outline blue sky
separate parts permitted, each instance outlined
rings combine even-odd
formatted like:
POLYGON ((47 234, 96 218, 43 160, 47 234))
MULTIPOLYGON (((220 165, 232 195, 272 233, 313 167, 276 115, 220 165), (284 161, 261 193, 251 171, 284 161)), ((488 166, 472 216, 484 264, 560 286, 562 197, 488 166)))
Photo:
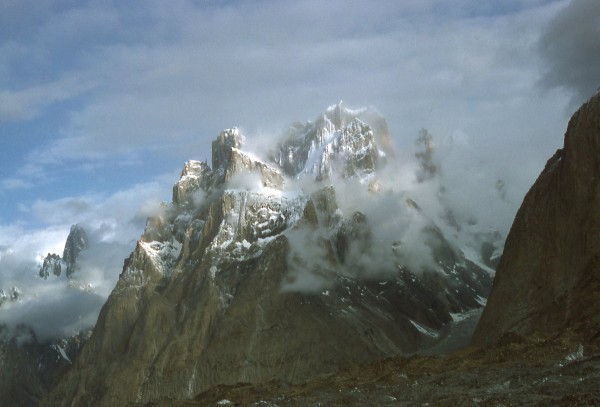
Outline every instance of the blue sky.
POLYGON ((596 91, 595 53, 598 48, 598 11, 592 1, 539 0, 483 1, 479 0, 363 1, 146 1, 142 2, 88 1, 3 0, 0 7, 0 251, 20 244, 39 253, 62 246, 71 223, 83 222, 123 234, 121 240, 135 239, 142 232, 144 216, 161 201, 170 199, 171 189, 185 160, 210 158, 210 142, 222 129, 237 126, 260 145, 269 144, 290 122, 312 120, 329 105, 342 99, 351 107, 373 105, 385 114, 399 150, 410 157, 418 130, 425 127, 439 140, 458 140, 482 172, 508 181, 516 207, 552 152, 561 146, 567 119, 579 103, 596 91), (581 71, 569 77, 563 56, 568 54, 578 61, 581 71), (48 236, 47 244, 25 244, 22 237, 37 242, 48 236), (579 54, 576 47, 587 37, 579 54))

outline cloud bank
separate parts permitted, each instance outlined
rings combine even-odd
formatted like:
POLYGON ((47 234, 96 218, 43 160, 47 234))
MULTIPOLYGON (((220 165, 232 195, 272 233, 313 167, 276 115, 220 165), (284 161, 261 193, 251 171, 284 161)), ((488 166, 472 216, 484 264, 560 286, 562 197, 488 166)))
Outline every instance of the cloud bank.
POLYGON ((585 101, 600 89, 600 25, 600 8, 597 1, 591 0, 572 0, 564 9, 560 10, 544 29, 537 45, 538 51, 544 63, 543 74, 539 84, 547 89, 556 88, 563 88, 572 94, 571 105, 575 108, 585 101))
POLYGON ((374 105, 383 112, 400 146, 406 149, 419 129, 424 126, 441 137, 459 130, 477 139, 476 148, 496 153, 483 158, 496 164, 511 159, 516 170, 532 181, 548 155, 559 146, 566 118, 553 114, 564 106, 564 98, 541 98, 532 85, 539 78, 540 64, 530 51, 544 25, 564 1, 460 1, 449 6, 445 1, 393 2, 333 1, 325 5, 311 0, 271 2, 198 2, 179 0, 167 6, 158 1, 147 2, 144 7, 117 1, 48 2, 5 2, 1 7, 0 116, 6 124, 7 138, 29 141, 2 161, 12 163, 0 183, 5 190, 56 187, 65 177, 72 176, 71 188, 79 188, 79 193, 65 191, 64 195, 81 195, 86 180, 131 173, 130 184, 150 173, 153 177, 191 158, 204 159, 210 155, 209 142, 223 127, 242 126, 252 133, 281 129, 287 122, 315 117, 319 107, 342 99, 355 106, 374 105), (72 177, 83 170, 87 177, 72 177), (510 145, 521 146, 515 154, 510 145))
POLYGON ((4 301, 0 307, 0 325, 5 325, 4 335, 12 335, 18 325, 24 324, 32 328, 39 341, 69 336, 94 326, 99 312, 116 283, 123 266, 123 261, 132 251, 145 226, 146 219, 161 210, 160 197, 170 190, 171 183, 164 178, 155 181, 137 185, 109 196, 85 196, 46 201, 39 200, 24 209, 45 222, 46 227, 28 230, 17 224, 0 227, 0 287, 7 295, 16 286, 20 293, 17 301, 4 301), (59 277, 51 275, 46 279, 39 278, 39 270, 45 256, 51 252, 61 255, 72 223, 81 224, 86 231, 90 240, 89 248, 80 252, 77 262, 79 268, 70 278, 66 277, 65 267, 59 277))
POLYGON ((318 202, 323 195, 320 189, 327 185, 334 186, 334 200, 337 207, 332 213, 319 212, 319 222, 317 226, 310 222, 303 223, 285 232, 291 246, 288 261, 290 273, 282 288, 286 291, 296 291, 312 293, 331 288, 339 275, 362 279, 386 279, 397 275, 400 266, 417 274, 426 271, 441 271, 439 254, 446 250, 454 251, 458 258, 462 255, 492 273, 481 253, 483 242, 490 244, 501 254, 503 243, 520 202, 518 193, 513 186, 489 171, 470 147, 468 140, 455 137, 438 139, 423 130, 430 137, 428 153, 425 158, 417 143, 415 155, 388 159, 386 165, 368 179, 334 177, 323 184, 313 182, 310 176, 289 183, 288 188, 313 194, 312 202, 318 202), (372 182, 377 183, 377 192, 369 189, 372 182), (427 177, 422 176, 424 166, 430 170, 427 177))

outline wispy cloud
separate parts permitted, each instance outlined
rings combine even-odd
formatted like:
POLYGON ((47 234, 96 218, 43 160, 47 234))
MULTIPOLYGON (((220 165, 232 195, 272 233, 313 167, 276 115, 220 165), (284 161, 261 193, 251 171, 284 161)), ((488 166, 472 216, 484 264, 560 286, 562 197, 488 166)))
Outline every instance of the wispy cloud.
POLYGON ((5 122, 31 119, 40 114, 40 111, 54 103, 75 98, 94 86, 90 83, 84 83, 73 75, 70 75, 66 77, 50 83, 40 85, 36 85, 17 91, 0 91, 0 123, 5 122))
POLYGON ((22 179, 16 178, 7 178, 0 181, 0 190, 8 190, 25 189, 30 188, 34 185, 33 184, 22 179))
MULTIPOLYGON (((360 1, 321 4, 313 1, 222 5, 201 6, 181 0, 167 7, 154 1, 141 11, 125 5, 88 3, 49 14, 29 44, 33 50, 48 46, 54 53, 66 53, 74 66, 68 74, 98 85, 84 103, 71 109, 68 119, 41 152, 30 155, 29 161, 41 166, 84 160, 100 161, 158 152, 185 160, 190 150, 202 148, 224 127, 243 126, 251 132, 268 122, 277 122, 280 129, 287 121, 310 119, 324 105, 342 99, 354 105, 376 105, 385 113, 396 137, 410 139, 424 126, 438 133, 459 129, 472 133, 488 132, 487 139, 513 133, 488 124, 480 118, 499 114, 498 121, 510 122, 510 115, 534 105, 537 96, 530 89, 539 69, 529 53, 541 24, 553 8, 540 1, 514 1, 502 8, 491 2, 460 2, 449 15, 443 2, 381 2, 376 5, 360 1), (78 39, 82 36, 90 42, 84 47, 78 39)), ((19 103, 9 103, 5 115, 23 119, 36 114, 53 100, 76 97, 81 90, 76 84, 56 82, 56 86, 38 85, 4 93, 19 103)), ((57 64, 55 69, 68 69, 57 64)))

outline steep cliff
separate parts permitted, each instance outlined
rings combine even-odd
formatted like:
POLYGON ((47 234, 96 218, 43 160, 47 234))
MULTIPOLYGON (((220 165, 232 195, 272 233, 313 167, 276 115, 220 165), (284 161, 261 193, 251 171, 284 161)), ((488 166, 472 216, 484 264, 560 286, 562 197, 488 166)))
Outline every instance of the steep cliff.
POLYGON ((480 307, 492 281, 488 273, 466 257, 458 245, 445 238, 442 228, 407 195, 389 196, 373 187, 377 169, 384 164, 389 142, 386 126, 381 121, 373 128, 358 117, 374 113, 349 111, 338 104, 325 112, 315 123, 294 126, 289 138, 278 144, 267 163, 243 151, 243 138, 236 129, 224 130, 212 144, 212 168, 199 161, 188 161, 173 189, 173 202, 147 223, 146 230, 125 265, 116 286, 102 310, 93 333, 70 372, 45 401, 45 405, 89 405, 106 406, 149 403, 162 399, 186 400, 216 385, 244 382, 258 383, 273 380, 294 383, 386 356, 409 353, 434 344, 454 314, 480 307), (380 213, 392 201, 404 214, 401 230, 391 230, 385 240, 364 212, 342 210, 336 190, 346 180, 380 205, 380 213), (407 260, 414 248, 426 253, 424 264, 407 260), (412 234, 423 238, 418 246, 411 246, 406 237, 412 234))
POLYGON ((89 239, 85 230, 82 225, 72 225, 64 247, 62 260, 59 254, 53 253, 48 253, 44 260, 39 272, 41 278, 47 279, 51 274, 56 277, 60 277, 63 268, 66 268, 66 274, 67 278, 71 278, 73 274, 79 269, 79 264, 76 262, 81 251, 88 249, 90 245, 89 239))
POLYGON ((518 212, 506 242, 504 253, 499 264, 491 293, 473 339, 474 344, 483 345, 492 343, 508 332, 523 334, 538 333, 556 335, 568 329, 578 331, 594 341, 600 339, 600 94, 596 94, 575 113, 569 123, 564 140, 564 147, 554 154, 526 196, 518 212))
POLYGON ((66 266, 66 275, 69 277, 78 270, 77 260, 79 253, 89 247, 89 239, 85 230, 81 225, 73 225, 68 236, 63 253, 63 260, 66 266))
POLYGON ((28 326, 22 325, 10 331, 4 326, 0 326, 0 403, 4 406, 37 406, 43 398, 63 374, 68 370, 75 359, 82 345, 89 336, 89 329, 65 338, 39 341, 34 331, 28 326))

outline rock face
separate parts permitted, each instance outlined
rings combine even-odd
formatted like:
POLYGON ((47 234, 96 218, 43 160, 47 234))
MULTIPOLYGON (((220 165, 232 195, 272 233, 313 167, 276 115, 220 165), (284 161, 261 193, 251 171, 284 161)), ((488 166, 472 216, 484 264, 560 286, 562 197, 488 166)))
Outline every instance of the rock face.
POLYGON ((88 249, 90 244, 89 239, 85 230, 81 225, 72 225, 64 247, 62 260, 58 254, 52 253, 47 254, 39 271, 39 276, 46 280, 51 274, 59 278, 64 267, 66 269, 66 275, 69 279, 79 268, 77 259, 81 251, 88 249))
MULTIPOLYGON (((89 326, 79 331, 73 330, 61 337, 46 338, 22 320, 6 324, 0 322, 0 404, 14 406, 36 406, 63 374, 68 370, 83 344, 92 332, 89 326)), ((64 260, 57 254, 48 254, 38 272, 39 276, 44 279, 60 278, 62 269, 67 268, 69 277, 78 269, 77 258, 80 252, 89 246, 87 235, 82 227, 75 225, 71 229, 65 245, 64 260)), ((7 292, 0 288, 0 312, 15 312, 9 308, 17 307, 24 301, 25 315, 35 314, 36 310, 28 309, 35 300, 31 302, 32 292, 22 291, 17 287, 13 287, 7 292)), ((68 289, 73 290, 86 289, 69 284, 68 289)), ((57 296, 63 295, 57 288, 57 296)))
POLYGON ((50 274, 52 274, 57 277, 61 275, 62 268, 61 263, 61 259, 59 255, 53 253, 53 254, 48 253, 48 254, 44 260, 39 272, 39 276, 45 279, 47 279, 50 274))
POLYGON ((376 241, 369 217, 359 211, 344 213, 339 204, 336 188, 321 181, 353 179, 366 190, 379 166, 384 163, 389 143, 386 127, 379 120, 376 132, 355 113, 338 105, 331 108, 314 123, 294 126, 289 138, 276 147, 270 164, 242 151, 243 139, 236 128, 222 132, 213 144, 212 166, 189 160, 173 190, 173 201, 161 215, 151 218, 134 251, 126 261, 118 282, 103 308, 94 331, 71 370, 43 403, 47 406, 89 405, 104 406, 151 403, 161 399, 186 400, 218 384, 257 383, 273 380, 297 383, 359 363, 392 355, 408 353, 435 344, 441 328, 452 321, 452 314, 479 307, 491 284, 490 275, 467 258, 455 244, 446 239, 440 227, 421 210, 416 202, 405 196, 399 203, 416 222, 416 231, 426 237, 422 247, 433 257, 429 269, 417 270, 405 262, 403 240, 376 241), (311 191, 284 189, 295 178, 304 176, 314 185, 311 191), (390 258, 387 263, 375 261, 374 247, 390 258))
POLYGON ((63 260, 66 265, 66 273, 68 278, 78 269, 76 261, 78 256, 81 251, 89 247, 89 240, 84 228, 79 225, 73 225, 68 236, 63 253, 63 260))
MULTIPOLYGON (((38 406, 41 400, 68 369, 77 355, 82 345, 89 336, 89 330, 71 337, 39 343, 32 329, 25 326, 19 326, 15 332, 11 332, 9 340, 0 340, 0 394, 2 405, 11 406, 38 406)), ((5 327, 0 326, 0 336, 5 336, 7 332, 5 327)))
POLYGON ((567 329, 579 330, 589 339, 600 340, 600 94, 597 94, 574 114, 569 123, 564 140, 564 146, 551 158, 523 201, 506 241, 505 250, 498 267, 492 291, 473 339, 474 344, 483 345, 492 343, 508 332, 523 333, 559 334, 567 329))

